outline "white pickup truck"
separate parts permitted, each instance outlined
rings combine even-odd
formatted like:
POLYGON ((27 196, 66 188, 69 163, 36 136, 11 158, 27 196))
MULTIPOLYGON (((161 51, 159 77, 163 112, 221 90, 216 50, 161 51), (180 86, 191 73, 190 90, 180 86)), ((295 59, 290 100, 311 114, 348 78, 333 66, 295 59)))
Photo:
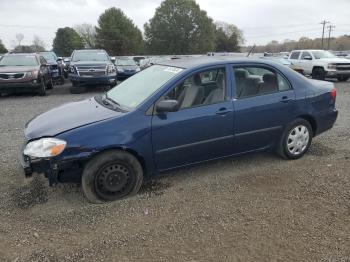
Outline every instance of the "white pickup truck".
POLYGON ((293 50, 290 54, 289 59, 295 67, 302 69, 304 75, 311 75, 315 79, 323 80, 327 77, 328 78, 336 78, 340 81, 347 81, 350 77, 350 60, 345 58, 341 58, 337 57, 328 51, 320 50, 293 50))

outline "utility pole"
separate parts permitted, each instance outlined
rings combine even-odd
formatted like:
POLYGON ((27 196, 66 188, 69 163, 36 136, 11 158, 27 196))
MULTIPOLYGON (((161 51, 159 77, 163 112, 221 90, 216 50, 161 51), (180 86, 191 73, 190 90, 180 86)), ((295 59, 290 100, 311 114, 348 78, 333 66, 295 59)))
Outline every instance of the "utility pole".
POLYGON ((328 46, 327 50, 330 50, 330 41, 331 31, 333 31, 335 27, 334 25, 330 25, 327 27, 329 31, 328 42, 328 46))
POLYGON ((329 21, 323 20, 320 24, 324 25, 323 26, 322 35, 322 44, 321 45, 323 50, 324 46, 324 33, 326 24, 331 23, 329 21))

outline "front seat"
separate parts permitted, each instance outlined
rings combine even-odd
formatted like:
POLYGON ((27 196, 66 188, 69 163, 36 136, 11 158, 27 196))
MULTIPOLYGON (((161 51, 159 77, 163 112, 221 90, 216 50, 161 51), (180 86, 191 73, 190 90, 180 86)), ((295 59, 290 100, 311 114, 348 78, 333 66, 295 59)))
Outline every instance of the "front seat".
POLYGON ((278 88, 278 81, 276 75, 272 73, 267 73, 263 75, 263 82, 260 86, 260 93, 268 93, 277 92, 278 88))
POLYGON ((180 105, 180 108, 188 108, 197 105, 201 104, 204 98, 204 90, 202 86, 201 85, 201 79, 199 74, 197 74, 192 77, 192 83, 188 86, 184 88, 184 89, 179 96, 178 101, 180 105))
POLYGON ((210 92, 206 99, 205 98, 204 104, 214 104, 220 102, 224 100, 225 81, 225 79, 224 74, 219 74, 218 77, 217 81, 217 85, 218 87, 210 92))

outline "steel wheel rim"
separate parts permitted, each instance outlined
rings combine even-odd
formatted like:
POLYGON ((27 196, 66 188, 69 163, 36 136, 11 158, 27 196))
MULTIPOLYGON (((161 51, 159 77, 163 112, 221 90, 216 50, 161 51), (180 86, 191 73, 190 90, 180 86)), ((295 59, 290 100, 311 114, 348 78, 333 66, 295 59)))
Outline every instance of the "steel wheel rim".
POLYGON ((308 145, 310 137, 309 131, 307 127, 303 125, 299 125, 295 127, 290 131, 290 132, 287 139, 287 149, 291 155, 299 155, 303 153, 306 149, 308 145))
POLYGON ((119 163, 111 163, 102 167, 99 171, 95 177, 95 189, 98 196, 104 199, 113 200, 124 196, 131 190, 134 183, 134 180, 130 170, 127 166, 119 163))

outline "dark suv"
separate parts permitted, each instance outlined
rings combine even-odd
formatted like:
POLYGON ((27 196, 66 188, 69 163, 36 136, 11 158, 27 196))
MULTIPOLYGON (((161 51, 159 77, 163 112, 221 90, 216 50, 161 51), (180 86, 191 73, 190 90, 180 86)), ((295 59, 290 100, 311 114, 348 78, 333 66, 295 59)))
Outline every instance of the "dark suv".
POLYGON ((50 71, 52 79, 55 84, 63 85, 64 83, 64 78, 63 73, 64 75, 64 67, 63 63, 62 58, 58 58, 54 51, 47 51, 45 52, 39 52, 39 55, 42 55, 46 60, 49 65, 50 63, 50 71))
POLYGON ((115 66, 109 56, 105 50, 100 50, 95 49, 91 50, 77 50, 73 51, 71 58, 69 69, 69 76, 68 76, 72 83, 71 93, 80 93, 85 91, 86 86, 91 85, 99 85, 97 84, 106 85, 113 87, 116 85, 116 77, 117 75, 115 66))
POLYGON ((53 86, 52 79, 50 73, 50 66, 44 58, 38 54, 32 53, 20 53, 18 54, 7 54, 2 57, 0 61, 0 95, 3 93, 9 93, 30 91, 34 91, 41 95, 46 95, 46 89, 51 89, 53 86))

